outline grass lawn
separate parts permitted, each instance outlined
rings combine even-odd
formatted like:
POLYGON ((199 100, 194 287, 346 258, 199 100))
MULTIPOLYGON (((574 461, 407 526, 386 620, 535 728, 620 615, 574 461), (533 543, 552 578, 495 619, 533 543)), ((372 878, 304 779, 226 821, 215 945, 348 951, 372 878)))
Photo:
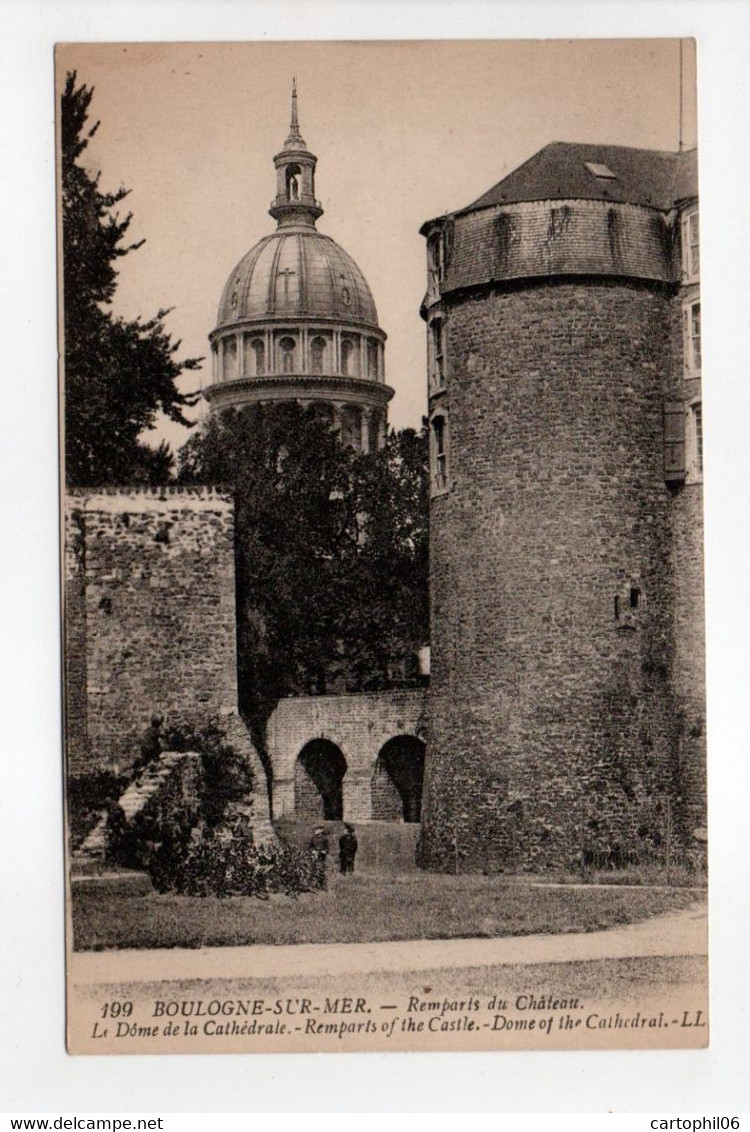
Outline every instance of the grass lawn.
POLYGON ((542 933, 588 932, 637 921, 690 906, 704 897, 698 889, 672 889, 581 887, 546 887, 483 876, 448 876, 420 873, 394 877, 358 876, 332 879, 330 891, 293 898, 278 896, 264 902, 251 897, 189 897, 170 895, 131 896, 104 892, 78 892, 73 899, 74 946, 76 950, 229 946, 268 944, 371 942, 388 940, 496 937, 542 933))

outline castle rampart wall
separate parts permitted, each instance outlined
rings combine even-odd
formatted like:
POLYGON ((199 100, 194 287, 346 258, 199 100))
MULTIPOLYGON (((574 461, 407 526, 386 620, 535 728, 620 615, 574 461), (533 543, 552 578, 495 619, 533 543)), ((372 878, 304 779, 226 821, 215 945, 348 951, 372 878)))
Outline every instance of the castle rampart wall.
POLYGON ((229 717, 237 708, 233 503, 226 495, 212 488, 115 489, 69 492, 66 509, 66 695, 68 726, 68 766, 72 773, 103 767, 125 769, 138 756, 140 738, 153 714, 200 724, 215 716, 229 717))

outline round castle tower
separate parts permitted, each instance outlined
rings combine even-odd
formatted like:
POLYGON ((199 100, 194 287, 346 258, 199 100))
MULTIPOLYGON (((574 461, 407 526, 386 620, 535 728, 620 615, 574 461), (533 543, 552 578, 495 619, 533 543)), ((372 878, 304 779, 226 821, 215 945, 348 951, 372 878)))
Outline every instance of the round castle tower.
POLYGON ((697 280, 686 268, 696 196, 694 155, 557 143, 546 147, 467 209, 427 223, 428 287, 422 311, 428 332, 432 494, 431 505, 432 662, 421 856, 423 866, 446 871, 623 863, 661 852, 704 822, 701 528, 702 439, 700 409, 697 280))
POLYGON ((290 130, 281 151, 274 157, 277 191, 269 213, 277 222, 277 230, 257 243, 232 271, 222 293, 216 327, 211 334, 212 382, 204 393, 213 411, 260 402, 295 400, 313 407, 340 430, 342 440, 358 450, 373 451, 385 441, 388 404, 394 393, 384 382, 384 333, 379 327, 374 300, 363 274, 351 257, 333 240, 317 231, 316 222, 324 210, 315 196, 316 157, 311 153, 299 131, 296 88, 293 84, 290 130))

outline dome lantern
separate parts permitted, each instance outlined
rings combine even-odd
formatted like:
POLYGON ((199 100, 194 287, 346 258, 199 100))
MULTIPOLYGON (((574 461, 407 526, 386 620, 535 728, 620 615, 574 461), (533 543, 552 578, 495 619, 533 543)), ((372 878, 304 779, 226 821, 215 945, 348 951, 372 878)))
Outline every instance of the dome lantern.
POLYGON ((323 209, 315 198, 314 181, 317 158, 309 150, 299 131, 297 102, 296 79, 292 81, 291 118, 289 132, 282 150, 273 158, 277 176, 277 195, 269 210, 271 216, 276 219, 279 228, 295 225, 315 227, 315 221, 323 214, 323 209))

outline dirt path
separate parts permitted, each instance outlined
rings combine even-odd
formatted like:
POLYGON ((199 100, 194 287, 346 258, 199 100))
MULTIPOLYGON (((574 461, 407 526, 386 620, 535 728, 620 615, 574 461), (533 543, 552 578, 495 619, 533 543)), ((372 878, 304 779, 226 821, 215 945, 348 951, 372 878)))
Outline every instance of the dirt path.
POLYGON ((707 950, 707 911, 704 903, 684 910, 659 916, 634 924, 590 933, 521 936, 496 939, 421 940, 346 944, 314 944, 141 951, 83 952, 71 956, 71 976, 77 985, 149 979, 212 978, 220 971, 222 978, 268 978, 304 975, 309 977, 380 972, 399 972, 506 965, 525 965, 639 957, 704 956, 707 950))

